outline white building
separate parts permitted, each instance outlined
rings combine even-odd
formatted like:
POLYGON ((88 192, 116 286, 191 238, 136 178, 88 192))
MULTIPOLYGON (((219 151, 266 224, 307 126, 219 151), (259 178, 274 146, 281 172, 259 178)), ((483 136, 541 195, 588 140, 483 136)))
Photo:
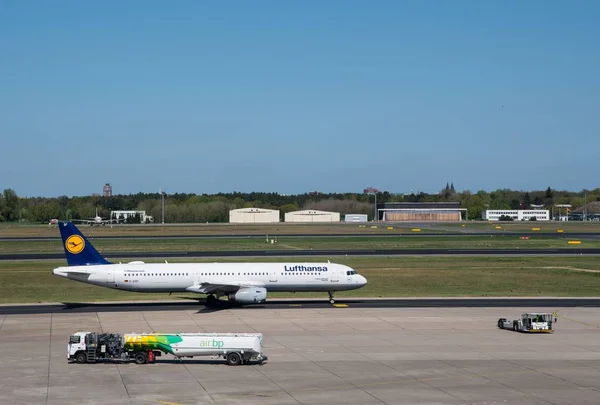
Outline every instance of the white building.
POLYGON ((135 215, 139 214, 141 218, 141 223, 152 223, 154 220, 152 216, 146 214, 145 210, 116 210, 111 212, 110 219, 126 219, 135 215))
POLYGON ((315 210, 302 210, 298 211, 290 212, 285 214, 285 222, 340 222, 340 213, 315 210))
POLYGON ((243 208, 239 209, 230 210, 229 215, 229 223, 273 223, 280 222, 280 217, 279 210, 275 210, 260 208, 243 208))
POLYGON ((344 218, 344 222, 367 222, 368 220, 367 214, 345 214, 344 218))
POLYGON ((550 215, 549 210, 535 210, 485 210, 482 214, 483 220, 494 221, 498 221, 501 216, 507 216, 513 218, 513 220, 526 221, 530 220, 532 217, 536 217, 536 220, 541 221, 550 221, 550 215))

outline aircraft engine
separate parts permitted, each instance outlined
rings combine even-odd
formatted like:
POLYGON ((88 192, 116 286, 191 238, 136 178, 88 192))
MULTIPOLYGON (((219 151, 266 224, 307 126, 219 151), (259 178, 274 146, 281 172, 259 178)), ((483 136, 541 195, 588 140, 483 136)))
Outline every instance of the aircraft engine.
POLYGON ((235 294, 231 294, 229 297, 230 300, 240 304, 253 304, 262 303, 266 301, 267 293, 266 288, 260 287, 247 287, 245 288, 240 288, 235 294))

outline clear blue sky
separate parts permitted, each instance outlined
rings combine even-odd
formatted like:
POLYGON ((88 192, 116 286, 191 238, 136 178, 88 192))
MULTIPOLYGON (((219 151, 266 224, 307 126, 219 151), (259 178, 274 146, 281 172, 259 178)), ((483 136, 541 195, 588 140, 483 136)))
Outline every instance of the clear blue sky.
POLYGON ((168 192, 273 191, 283 193, 361 191, 366 185, 395 192, 436 192, 453 180, 457 189, 580 189, 599 187, 600 124, 600 1, 330 1, 100 1, 4 1, 0 2, 0 188, 12 187, 22 196, 85 195, 102 192, 103 183, 110 182, 115 193, 155 192, 161 187, 168 192))

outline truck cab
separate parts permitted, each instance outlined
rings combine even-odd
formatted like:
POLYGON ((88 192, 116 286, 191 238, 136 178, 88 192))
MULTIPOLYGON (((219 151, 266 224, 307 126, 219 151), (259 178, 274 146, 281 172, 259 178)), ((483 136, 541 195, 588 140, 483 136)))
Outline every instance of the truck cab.
POLYGON ((520 325, 520 329, 523 329, 529 332, 552 332, 552 322, 553 318, 552 314, 544 313, 523 313, 519 321, 520 325))
POLYGON ((69 337, 69 342, 67 346, 67 359, 71 361, 75 360, 78 353, 85 353, 87 348, 86 340, 86 336, 92 332, 84 331, 78 331, 69 337))

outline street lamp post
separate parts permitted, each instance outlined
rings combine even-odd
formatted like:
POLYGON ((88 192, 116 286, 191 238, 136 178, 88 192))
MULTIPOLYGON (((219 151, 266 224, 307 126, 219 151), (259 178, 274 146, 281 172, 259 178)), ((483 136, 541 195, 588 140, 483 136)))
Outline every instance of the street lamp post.
POLYGON ((374 193, 375 201, 375 217, 374 215, 375 221, 378 221, 377 203, 377 192, 374 193))
POLYGON ((586 221, 587 219, 586 211, 587 205, 587 191, 584 191, 584 199, 583 216, 583 221, 586 221))
POLYGON ((162 224, 164 224, 164 193, 161 188, 160 190, 159 188, 159 192, 161 196, 161 200, 162 214, 162 224))
POLYGON ((378 220, 377 209, 377 192, 372 192, 374 193, 368 193, 374 195, 375 200, 374 205, 374 218, 373 220, 374 222, 378 220))

